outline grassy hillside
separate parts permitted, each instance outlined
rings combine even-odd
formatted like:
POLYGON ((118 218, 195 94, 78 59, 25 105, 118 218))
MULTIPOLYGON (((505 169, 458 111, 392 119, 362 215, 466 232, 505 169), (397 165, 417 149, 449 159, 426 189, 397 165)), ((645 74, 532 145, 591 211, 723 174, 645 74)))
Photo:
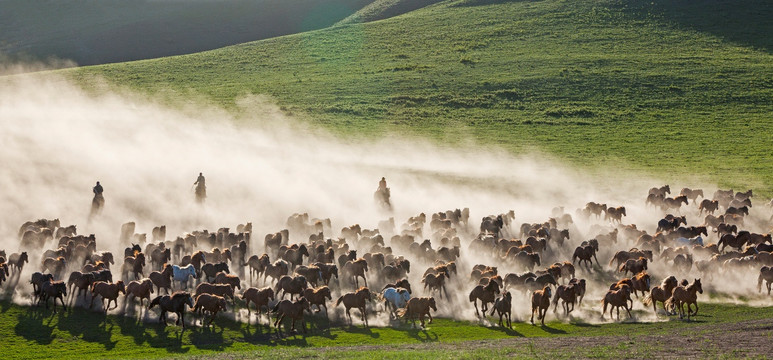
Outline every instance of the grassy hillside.
POLYGON ((769 161, 773 140, 773 46, 773 3, 765 1, 603 0, 581 2, 558 0, 528 1, 452 0, 382 21, 340 26, 183 56, 78 69, 70 74, 86 83, 94 74, 148 93, 202 94, 218 104, 234 109, 235 100, 246 94, 270 94, 284 109, 346 136, 377 136, 387 131, 430 137, 449 147, 468 138, 519 152, 537 148, 581 166, 645 170, 667 178, 693 176, 727 186, 768 190, 773 184, 773 162, 769 161))
POLYGON ((404 14, 439 2, 443 0, 376 0, 339 22, 338 25, 367 22, 380 20, 404 14))
POLYGON ((53 56, 72 60, 81 65, 86 65, 143 59, 196 52, 251 41, 327 27, 357 11, 371 0, 237 0, 225 2, 216 0, 181 1, 177 0, 150 0, 50 1, 0 0, 0 52, 11 57, 28 57, 43 59, 53 56))
MULTIPOLYGON (((492 340, 526 337, 600 337, 625 334, 626 345, 617 347, 595 346, 576 350, 587 356, 600 357, 629 356, 636 355, 646 357, 652 346, 643 341, 637 346, 631 340, 642 336, 659 335, 677 336, 681 332, 695 334, 699 329, 714 334, 712 330, 733 323, 770 318, 773 314, 773 308, 753 308, 735 305, 701 304, 701 313, 691 322, 677 320, 652 323, 614 323, 599 325, 577 322, 568 323, 550 322, 544 327, 515 322, 512 330, 443 319, 438 319, 425 330, 413 328, 409 325, 397 325, 392 328, 331 325, 322 319, 314 323, 314 329, 305 336, 301 334, 278 338, 273 329, 258 325, 249 326, 222 318, 216 319, 214 327, 209 329, 195 328, 181 332, 179 327, 140 322, 131 317, 117 316, 105 316, 100 312, 74 308, 65 313, 54 314, 41 308, 17 306, 0 300, 0 333, 6 358, 64 359, 77 358, 120 358, 139 357, 143 358, 205 356, 225 352, 241 357, 269 356, 283 358, 316 357, 378 357, 402 358, 408 352, 426 358, 446 357, 450 354, 477 358, 508 354, 534 357, 534 346, 500 345, 468 346, 461 341, 492 340), (423 345, 432 344, 459 344, 451 349, 432 349, 423 345)), ((554 350, 553 356, 567 358, 578 353, 554 350)), ((704 343, 715 356, 721 352, 713 342, 704 343)), ((731 330, 723 332, 727 337, 716 340, 730 339, 731 330)), ((551 311, 548 319, 554 319, 551 311)))

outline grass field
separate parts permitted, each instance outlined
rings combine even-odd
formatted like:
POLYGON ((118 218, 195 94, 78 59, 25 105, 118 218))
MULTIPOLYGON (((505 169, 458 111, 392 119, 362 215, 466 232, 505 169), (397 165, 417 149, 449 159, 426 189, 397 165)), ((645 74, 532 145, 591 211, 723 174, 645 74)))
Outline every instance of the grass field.
POLYGON ((518 1, 451 0, 382 21, 336 27, 183 56, 77 69, 69 74, 87 84, 96 75, 140 91, 173 99, 196 95, 237 112, 237 100, 248 94, 266 94, 275 98, 283 110, 346 137, 377 137, 387 132, 432 138, 444 146, 456 146, 462 139, 498 146, 514 152, 543 151, 587 169, 643 170, 671 181, 686 178, 739 188, 753 188, 769 196, 773 178, 773 164, 768 157, 773 144, 773 42, 768 35, 772 30, 773 3, 760 1, 631 1, 605 0, 582 2, 551 0, 532 2, 518 1))
MULTIPOLYGON (((691 322, 674 320, 654 323, 627 322, 598 325, 581 322, 549 322, 546 327, 534 326, 527 323, 514 323, 513 330, 437 318, 426 330, 415 329, 408 325, 397 325, 392 328, 334 325, 318 320, 307 337, 300 334, 279 338, 272 329, 254 324, 250 326, 223 318, 217 320, 213 329, 195 328, 180 332, 181 328, 173 326, 164 327, 155 323, 144 324, 132 317, 105 315, 75 307, 67 313, 54 315, 52 311, 15 305, 3 300, 0 304, 0 320, 4 325, 0 329, 6 354, 16 354, 19 358, 168 357, 203 355, 226 352, 236 357, 269 355, 284 358, 311 357, 402 357, 407 350, 421 357, 487 357, 491 355, 509 355, 533 356, 528 347, 515 344, 497 346, 497 339, 556 337, 570 339, 622 336, 633 338, 648 336, 667 336, 684 332, 698 333, 718 326, 773 317, 773 307, 761 308, 715 304, 701 304, 700 314, 691 322)), ((646 355, 647 348, 631 343, 612 347, 597 344, 574 352, 562 352, 564 357, 573 354, 612 356, 622 352, 646 355)), ((768 339, 773 333, 768 329, 768 339)))

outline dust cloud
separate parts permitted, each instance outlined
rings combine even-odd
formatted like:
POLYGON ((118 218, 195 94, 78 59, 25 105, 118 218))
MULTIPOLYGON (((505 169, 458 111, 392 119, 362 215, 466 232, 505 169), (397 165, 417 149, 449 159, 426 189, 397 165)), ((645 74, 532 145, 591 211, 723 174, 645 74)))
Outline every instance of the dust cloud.
MULTIPOLYGON (((648 189, 663 182, 640 174, 621 174, 611 167, 607 172, 615 176, 593 176, 542 155, 514 155, 493 147, 440 144, 388 135, 378 139, 353 139, 336 136, 285 115, 269 98, 248 95, 239 102, 242 108, 235 112, 190 102, 182 106, 169 106, 150 97, 99 84, 87 91, 56 75, 15 75, 0 79, 1 163, 5 169, 0 174, 0 221, 1 247, 9 254, 20 250, 17 232, 23 221, 58 217, 63 225, 76 224, 79 234, 96 234, 98 249, 122 254, 126 244, 119 243, 120 224, 134 220, 137 233, 150 233, 153 226, 167 225, 167 239, 195 230, 231 227, 248 222, 254 223, 250 254, 263 254, 263 235, 285 229, 288 215, 307 212, 311 217, 331 219, 333 231, 324 235, 337 238, 340 228, 354 224, 373 230, 383 221, 394 217, 397 230, 408 217, 424 212, 429 220, 432 213, 466 207, 470 209, 469 225, 457 228, 461 243, 458 275, 448 282, 449 299, 439 300, 438 316, 478 321, 467 297, 474 284, 469 279, 471 266, 480 263, 499 266, 499 274, 524 271, 489 256, 467 251, 483 216, 515 211, 515 222, 504 229, 507 237, 519 237, 519 224, 547 221, 555 207, 562 206, 574 219, 566 245, 553 258, 544 260, 541 269, 555 261, 571 260, 572 251, 581 242, 614 229, 606 220, 580 217, 575 211, 591 201, 628 208, 625 224, 635 223, 652 234, 663 212, 643 205, 648 189), (373 194, 382 175, 392 190, 393 211, 384 211, 374 204, 373 194), (91 190, 97 180, 103 185, 106 202, 102 214, 90 220, 91 190), (208 197, 204 206, 194 202, 193 184, 200 171, 206 176, 208 197)), ((589 279, 588 292, 581 310, 573 316, 595 320, 600 316, 599 300, 616 276, 606 265, 616 250, 633 248, 635 239, 623 239, 613 247, 602 248, 598 256, 602 266, 589 273, 577 266, 577 276, 589 279)), ((716 279, 707 287, 733 294, 756 294, 756 275, 751 271, 728 285, 716 279)), ((413 262, 409 277, 416 296, 429 296, 420 283, 424 269, 435 264, 399 252, 413 262)), ((530 308, 526 295, 514 293, 515 318, 528 322, 530 308)), ((653 285, 674 271, 656 260, 652 266, 653 285)), ((690 225, 703 223, 692 203, 685 211, 690 225)), ((22 278, 39 269, 41 259, 33 254, 22 278)), ((343 310, 329 305, 331 317, 344 322, 343 310)), ((306 242, 309 234, 290 233, 290 242, 306 242)), ((381 313, 370 324, 388 325, 388 315, 381 313)), ((369 280, 378 289, 385 283, 371 272, 369 280)), ((651 311, 636 313, 639 320, 654 320, 651 311)), ((769 215, 761 205, 753 214, 763 220, 769 215)), ((679 279, 701 276, 695 269, 679 279)), ((708 196, 716 187, 703 186, 708 196)), ((434 250, 442 246, 433 240, 434 250)), ((357 249, 360 256, 368 249, 357 249)))

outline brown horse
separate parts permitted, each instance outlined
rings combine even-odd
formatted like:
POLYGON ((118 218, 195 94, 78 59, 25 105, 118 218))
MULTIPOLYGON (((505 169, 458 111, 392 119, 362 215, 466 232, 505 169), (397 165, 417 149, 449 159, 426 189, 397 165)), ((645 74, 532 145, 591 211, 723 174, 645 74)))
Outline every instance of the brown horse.
POLYGON ((259 279, 266 269, 270 264, 270 260, 268 254, 264 254, 259 257, 257 255, 253 255, 248 259, 247 263, 250 269, 250 284, 253 284, 253 272, 255 275, 255 277, 259 279))
POLYGON ((192 310, 194 313, 201 312, 202 316, 201 322, 202 326, 204 322, 204 312, 210 312, 210 319, 207 326, 211 325, 216 315, 220 310, 227 311, 226 301, 223 297, 215 295, 205 293, 197 296, 192 310))
POLYGON ((582 279, 572 278, 569 282, 570 285, 574 285, 575 291, 579 299, 578 300, 578 304, 582 305, 582 301, 586 292, 586 283, 585 279, 582 279))
POLYGON ((491 281, 486 285, 478 285, 470 292, 469 297, 469 301, 474 303, 476 315, 480 317, 480 315, 477 304, 477 300, 481 300, 481 308, 484 314, 488 311, 488 303, 494 303, 495 301, 496 295, 500 293, 499 284, 495 281, 491 281))
POLYGON ((315 305, 317 306, 317 312, 320 312, 323 307, 325 308, 325 314, 327 315, 328 311, 326 305, 326 300, 332 300, 331 292, 328 286, 324 286, 314 289, 310 288, 304 289, 303 293, 303 297, 309 300, 310 306, 315 305))
POLYGON ((616 222, 620 223, 621 221, 622 216, 627 216, 625 207, 620 206, 622 207, 608 207, 605 211, 605 220, 609 220, 614 223, 615 222, 616 222))
POLYGON ((638 291, 641 291, 643 297, 645 292, 650 292, 650 275, 643 271, 637 274, 631 279, 632 283, 632 290, 635 296, 638 298, 638 291))
POLYGON ((719 202, 716 200, 703 199, 699 205, 699 211, 701 215, 705 211, 709 214, 713 214, 719 207, 719 202))
POLYGON ((602 300, 603 309, 602 314, 602 321, 607 310, 607 305, 610 305, 610 317, 612 317, 612 311, 617 308, 617 313, 618 321, 620 318, 619 311, 620 307, 624 307, 627 312, 630 319, 632 316, 629 307, 629 301, 632 301, 630 297, 630 287, 626 284, 621 284, 618 290, 609 290, 605 296, 602 300))
POLYGON ((322 282, 327 286, 334 275, 337 280, 338 278, 338 266, 333 263, 324 263, 318 262, 313 264, 315 266, 319 268, 322 282))
POLYGON ((302 297, 303 290, 308 288, 308 283, 305 277, 301 275, 293 276, 285 275, 280 278, 274 291, 277 296, 279 295, 280 291, 283 291, 282 295, 279 299, 283 299, 286 294, 290 294, 290 298, 292 301, 294 293, 302 297))
POLYGON ((304 310, 310 312, 311 312, 309 301, 305 297, 301 297, 295 301, 289 300, 282 300, 273 308, 272 312, 278 315, 277 316, 274 325, 281 334, 281 330, 279 325, 285 317, 290 317, 292 320, 291 332, 295 330, 295 324, 297 320, 300 320, 303 333, 306 333, 306 328, 305 319, 303 315, 304 310))
POLYGON ((769 296, 771 293, 771 284, 773 284, 773 267, 769 266, 762 266, 760 270, 760 274, 758 278, 758 292, 762 292, 762 286, 763 280, 766 282, 767 292, 769 296))
POLYGON ((212 279, 220 272, 230 273, 228 265, 226 262, 221 262, 219 263, 206 263, 201 266, 201 272, 198 273, 200 277, 204 273, 206 281, 212 281, 209 279, 212 279))
POLYGON ((425 327, 424 317, 429 315, 430 323, 432 323, 433 319, 431 315, 430 309, 436 311, 437 311, 436 303, 434 297, 419 297, 415 298, 411 298, 407 303, 405 308, 397 311, 398 316, 407 316, 412 322, 415 328, 415 321, 418 316, 421 326, 425 327))
POLYGON ((129 256, 125 257, 124 262, 122 269, 122 274, 133 273, 135 278, 135 280, 139 280, 143 275, 143 268, 146 264, 145 259, 145 255, 142 253, 137 253, 137 256, 129 256))
POLYGON ((549 310, 552 295, 550 286, 546 285, 542 290, 537 290, 532 293, 531 302, 532 306, 531 317, 531 324, 534 325, 533 319, 535 310, 538 314, 538 320, 541 320, 541 323, 544 327, 544 321, 548 308, 549 310))
POLYGON ((264 285, 267 278, 270 277, 272 278, 272 284, 275 280, 279 280, 283 276, 288 274, 289 270, 289 264, 284 260, 280 259, 271 264, 266 267, 264 274, 264 285))
POLYGON ((240 286, 241 281, 239 277, 235 275, 225 273, 221 271, 216 274, 214 281, 215 284, 226 284, 230 286, 235 289, 241 289, 241 284, 240 286))
POLYGON ((115 302, 115 308, 118 308, 117 301, 120 292, 121 293, 126 294, 126 290, 123 281, 121 280, 115 283, 109 283, 101 281, 97 281, 93 284, 91 289, 92 293, 92 297, 89 309, 93 306, 94 299, 98 296, 102 296, 102 303, 105 313, 109 310, 110 302, 115 302), (104 301, 108 300, 106 307, 104 301))
POLYGON ((149 303, 151 302, 150 296, 153 292, 153 284, 151 280, 147 278, 137 281, 132 281, 127 284, 126 289, 125 297, 128 302, 128 296, 131 295, 135 298, 139 298, 141 307, 143 304, 143 299, 147 298, 149 303))
POLYGON ((368 270, 367 262, 364 258, 360 258, 353 261, 351 260, 347 261, 343 267, 343 272, 347 277, 351 283, 355 284, 356 287, 359 287, 358 277, 362 277, 366 286, 367 288, 367 280, 365 274, 368 270))
POLYGON ((643 257, 639 257, 639 258, 635 260, 633 259, 629 259, 619 268, 618 272, 624 272, 624 275, 627 275, 628 272, 630 272, 634 275, 639 273, 647 269, 647 259, 643 257))
POLYGON ((349 320, 350 325, 352 324, 352 320, 350 312, 350 308, 357 308, 361 313, 361 318, 367 327, 368 326, 366 305, 371 299, 371 293, 367 287, 361 287, 355 292, 347 293, 337 299, 336 307, 343 303, 346 309, 346 314, 349 320))
POLYGON ((56 258, 47 258, 43 260, 42 267, 42 271, 47 271, 52 274, 53 274, 55 279, 57 278, 61 278, 61 273, 65 270, 66 264, 66 259, 61 256, 56 258))
POLYGON ((301 275, 305 277, 310 285, 314 287, 318 286, 318 283, 321 279, 321 272, 320 268, 314 265, 310 265, 306 266, 300 265, 295 268, 295 274, 301 275))
POLYGON ((442 273, 437 274, 433 274, 429 273, 422 279, 422 283, 424 283, 424 289, 429 288, 430 294, 435 293, 433 292, 438 291, 440 297, 442 300, 443 292, 444 290, 446 293, 446 298, 448 298, 448 294, 445 288, 445 281, 446 275, 442 273))
POLYGON ((59 299, 63 306, 65 310, 67 309, 63 299, 67 296, 67 288, 66 284, 62 281, 46 281, 41 284, 40 291, 41 297, 39 301, 42 300, 46 302, 46 309, 48 309, 48 299, 53 299, 54 305, 54 313, 56 313, 56 299, 59 299))
POLYGON ((689 205, 688 201, 687 196, 682 195, 674 198, 666 197, 663 201, 663 206, 666 210, 671 209, 676 209, 677 211, 681 208, 681 204, 684 203, 684 205, 689 205))
POLYGON ((250 314, 250 310, 249 306, 250 302, 254 303, 259 317, 261 313, 264 306, 269 310, 268 305, 270 300, 274 300, 274 291, 269 287, 265 287, 260 289, 252 287, 250 287, 243 292, 241 296, 242 300, 246 301, 246 307, 248 310, 248 317, 250 314))
POLYGON ((503 317, 506 313, 507 327, 512 329, 511 320, 512 296, 510 292, 508 291, 503 293, 501 297, 497 298, 492 308, 491 316, 493 316, 495 312, 498 312, 499 318, 499 324, 501 328, 503 325, 503 317))
POLYGON ((210 294, 232 299, 235 303, 234 293, 234 289, 229 285, 225 284, 219 284, 201 283, 196 287, 196 291, 194 295, 195 298, 202 294, 210 294))
POLYGON ((161 289, 165 289, 167 294, 171 293, 172 285, 173 267, 168 264, 164 264, 162 272, 154 271, 149 274, 149 278, 153 284, 158 288, 159 294, 161 289))
POLYGON ((598 261, 596 257, 596 249, 591 245, 581 246, 576 248, 573 255, 572 260, 573 265, 577 259, 580 259, 579 263, 580 265, 584 262, 586 262, 586 268, 590 271, 592 267, 594 257, 598 265, 598 261))
POLYGON ((301 244, 297 249, 290 248, 283 254, 282 258, 290 264, 292 269, 299 265, 303 264, 303 256, 309 257, 310 255, 307 248, 305 244, 301 244))
POLYGON ((148 308, 150 309, 157 305, 162 310, 159 318, 159 322, 163 322, 166 327, 167 323, 167 312, 173 312, 177 314, 176 326, 182 323, 182 328, 185 329, 184 315, 186 306, 193 308, 194 304, 191 295, 187 292, 179 291, 169 295, 158 296, 151 301, 148 308))
POLYGON ((95 280, 94 274, 90 273, 84 273, 77 271, 73 271, 70 275, 67 283, 71 293, 72 293, 72 300, 78 297, 82 291, 86 297, 91 285, 95 280), (74 286, 77 290, 74 294, 72 291, 74 286))
POLYGON ((665 302, 664 306, 669 307, 673 306, 678 309, 680 319, 683 319, 684 311, 683 305, 687 304, 687 318, 690 319, 690 315, 697 315, 698 310, 697 297, 697 293, 703 293, 700 279, 695 279, 693 283, 685 287, 681 285, 674 288, 673 292, 670 298, 665 302), (690 305, 694 303, 695 307, 694 312, 692 311, 690 305))
POLYGON ((575 289, 575 284, 571 284, 567 285, 562 285, 558 286, 555 294, 553 297, 552 303, 554 306, 554 313, 558 312, 557 311, 558 300, 561 299, 562 301, 562 306, 565 312, 565 315, 567 315, 574 310, 577 299, 577 293, 575 289), (568 308, 571 303, 571 309, 568 308))
POLYGON ((412 293, 411 286, 407 278, 403 278, 405 279, 401 279, 396 282, 387 284, 382 288, 382 292, 386 289, 390 287, 395 288, 403 288, 407 290, 410 295, 412 293))
POLYGON ((662 284, 658 286, 653 287, 650 292, 643 300, 644 305, 649 306, 651 302, 653 307, 653 311, 657 312, 656 305, 658 301, 662 302, 664 311, 669 312, 666 308, 665 303, 671 296, 674 288, 678 286, 678 280, 673 276, 669 276, 663 280, 662 284))

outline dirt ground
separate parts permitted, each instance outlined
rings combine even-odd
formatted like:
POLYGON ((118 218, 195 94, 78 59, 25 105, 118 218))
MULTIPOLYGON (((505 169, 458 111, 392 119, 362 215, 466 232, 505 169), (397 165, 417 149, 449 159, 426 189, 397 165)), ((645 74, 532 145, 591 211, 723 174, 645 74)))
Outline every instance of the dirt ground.
MULTIPOLYGON (((773 318, 719 325, 700 325, 678 330, 674 334, 662 335, 627 336, 622 334, 618 336, 597 336, 593 337, 571 336, 547 338, 514 338, 498 340, 488 340, 453 343, 430 343, 430 344, 348 347, 348 351, 393 351, 397 350, 438 351, 452 357, 477 357, 486 353, 477 353, 476 350, 495 349, 504 355, 553 359, 558 358, 671 358, 685 359, 726 358, 773 358, 773 318)), ((340 352, 342 348, 327 348, 319 354, 325 358, 324 352, 340 352)))

